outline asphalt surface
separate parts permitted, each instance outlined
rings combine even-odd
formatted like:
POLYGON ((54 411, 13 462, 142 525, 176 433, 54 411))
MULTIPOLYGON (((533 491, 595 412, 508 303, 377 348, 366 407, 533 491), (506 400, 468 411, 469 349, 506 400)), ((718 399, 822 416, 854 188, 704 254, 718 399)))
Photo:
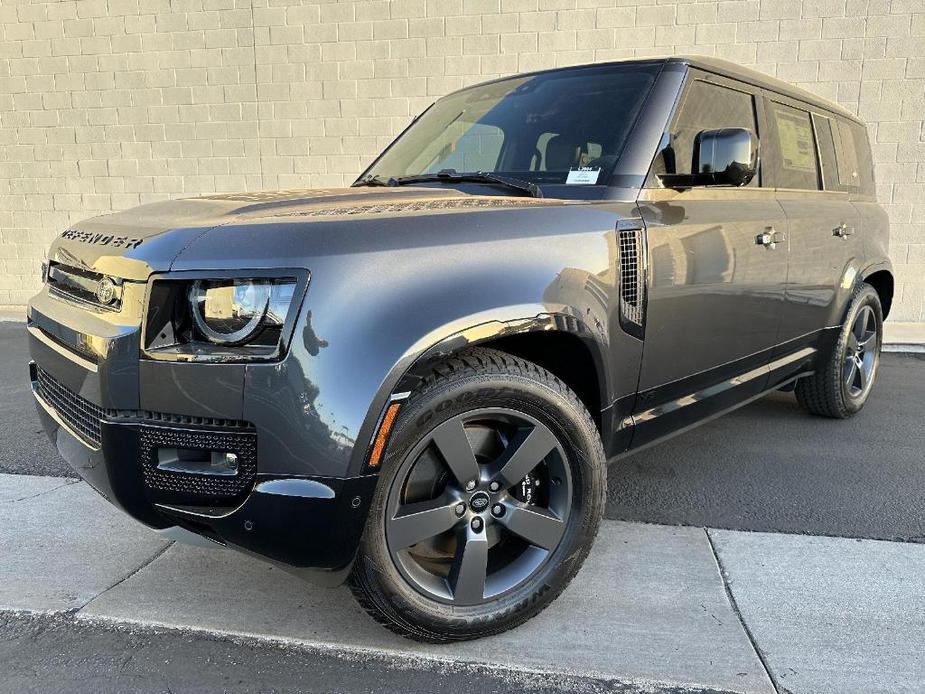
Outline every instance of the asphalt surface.
POLYGON ((615 519, 745 530, 925 542, 925 376, 925 355, 883 353, 877 383, 863 411, 845 421, 810 416, 799 407, 792 393, 775 392, 749 405, 623 460, 610 468, 607 516, 615 519))
POLYGON ((388 692, 420 694, 454 690, 484 694, 527 692, 534 694, 611 692, 661 694, 726 694, 720 690, 639 687, 629 683, 588 680, 459 664, 396 667, 382 657, 346 658, 292 646, 165 629, 87 623, 66 615, 0 613, 0 694, 26 694, 62 691, 70 694, 116 692, 279 692, 365 694, 388 692))
MULTIPOLYGON (((864 411, 849 420, 837 421, 805 415, 791 393, 774 393, 741 409, 621 461, 610 468, 606 516, 612 519, 733 529, 925 542, 925 393, 925 359, 920 355, 884 354, 877 385, 864 411)), ((26 368, 28 361, 25 326, 20 323, 0 323, 0 472, 66 476, 73 475, 45 438, 32 403, 26 368)))
POLYGON ((29 360, 25 324, 12 322, 0 322, 0 472, 60 476, 74 476, 46 437, 37 415, 31 393, 28 375, 28 364, 29 360))

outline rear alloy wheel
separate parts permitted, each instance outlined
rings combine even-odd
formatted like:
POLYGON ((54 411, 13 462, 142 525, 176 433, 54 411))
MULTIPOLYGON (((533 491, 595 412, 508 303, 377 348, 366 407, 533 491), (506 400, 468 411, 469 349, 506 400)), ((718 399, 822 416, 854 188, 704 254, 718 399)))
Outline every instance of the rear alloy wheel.
POLYGON ((879 358, 880 339, 877 318, 871 305, 864 305, 858 313, 847 336, 847 344, 844 357, 843 373, 848 396, 855 399, 865 396, 874 381, 874 377, 879 358))
POLYGON ((820 362, 815 373, 798 381, 795 391, 799 403, 811 413, 834 418, 846 418, 858 412, 865 404, 875 383, 880 357, 883 324, 881 304, 877 292, 870 285, 861 284, 853 296, 836 344, 825 360, 820 362))
POLYGON ((523 622, 554 600, 579 568, 596 533, 603 507, 604 455, 595 425, 576 395, 556 378, 534 364, 492 350, 472 349, 438 367, 409 398, 395 427, 350 583, 359 600, 379 621, 402 635, 425 641, 452 641, 493 634, 523 622))

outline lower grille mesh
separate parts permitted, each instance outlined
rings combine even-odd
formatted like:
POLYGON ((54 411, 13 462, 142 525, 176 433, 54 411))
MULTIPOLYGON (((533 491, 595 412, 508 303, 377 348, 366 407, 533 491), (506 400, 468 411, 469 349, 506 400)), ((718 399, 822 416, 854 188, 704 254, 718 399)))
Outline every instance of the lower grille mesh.
POLYGON ((168 503, 201 503, 205 501, 211 504, 226 503, 250 490, 256 478, 256 434, 247 432, 199 431, 152 427, 146 427, 141 430, 139 455, 146 487, 159 493, 158 500, 168 503), (238 467, 235 475, 213 475, 171 471, 158 468, 158 448, 171 448, 234 452, 237 456, 238 467))
POLYGON ((98 448, 101 442, 100 424, 105 414, 104 409, 88 401, 67 388, 38 366, 36 371, 38 390, 40 395, 55 411, 67 425, 87 442, 98 448))
POLYGON ((228 502, 250 490, 256 478, 257 467, 256 434, 252 425, 239 420, 193 417, 140 410, 106 409, 92 403, 66 387, 36 364, 36 389, 41 397, 75 434, 97 449, 101 446, 101 422, 108 421, 139 424, 139 462, 145 486, 162 502, 212 504, 228 502), (234 452, 237 456, 239 466, 235 475, 223 476, 190 473, 158 469, 158 448, 171 448, 234 452))

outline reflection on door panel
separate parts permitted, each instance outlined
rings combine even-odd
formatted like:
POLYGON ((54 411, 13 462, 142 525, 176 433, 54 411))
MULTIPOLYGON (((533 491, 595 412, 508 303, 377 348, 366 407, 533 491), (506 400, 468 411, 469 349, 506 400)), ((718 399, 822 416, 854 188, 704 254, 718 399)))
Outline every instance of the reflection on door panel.
POLYGON ((787 269, 787 252, 782 246, 772 250, 756 243, 756 236, 768 229, 785 229, 785 219, 772 191, 721 190, 694 189, 673 195, 670 201, 645 203, 641 208, 647 223, 651 263, 651 281, 647 313, 647 330, 640 391, 711 369, 770 348, 776 344, 787 269))

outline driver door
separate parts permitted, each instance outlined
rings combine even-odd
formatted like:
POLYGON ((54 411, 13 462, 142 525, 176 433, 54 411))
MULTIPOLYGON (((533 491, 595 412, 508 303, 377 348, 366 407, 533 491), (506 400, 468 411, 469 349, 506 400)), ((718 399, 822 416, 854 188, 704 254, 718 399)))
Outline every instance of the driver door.
POLYGON ((639 446, 719 412, 763 391, 767 381, 768 363, 777 341, 787 275, 788 252, 786 238, 787 221, 773 189, 761 187, 761 170, 747 186, 696 186, 684 189, 661 188, 658 173, 691 174, 695 138, 700 131, 724 128, 746 128, 761 138, 758 98, 746 86, 712 75, 692 70, 678 110, 663 140, 665 146, 654 162, 649 184, 640 197, 639 206, 646 224, 649 252, 649 288, 644 349, 636 408, 633 447, 639 446))

